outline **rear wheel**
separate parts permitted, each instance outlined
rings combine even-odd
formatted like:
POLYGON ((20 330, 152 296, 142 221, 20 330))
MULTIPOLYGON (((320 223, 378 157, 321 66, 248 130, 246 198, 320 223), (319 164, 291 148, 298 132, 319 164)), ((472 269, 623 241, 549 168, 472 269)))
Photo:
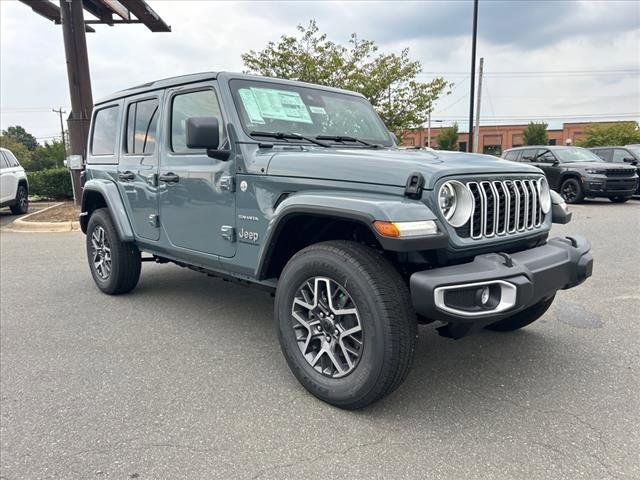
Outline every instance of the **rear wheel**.
POLYGON ((560 193, 566 203, 573 204, 582 202, 584 198, 584 194, 583 189, 581 183, 578 179, 572 177, 564 180, 561 186, 560 193))
POLYGON ((29 206, 28 197, 28 193, 27 188, 23 185, 19 185, 16 193, 15 204, 10 207, 11 211, 14 215, 19 215, 28 213, 28 204, 29 206))
POLYGON ((512 316, 487 326, 485 328, 492 331, 507 332, 517 330, 530 324, 537 320, 546 312, 553 302, 555 297, 555 294, 552 296, 542 300, 536 304, 512 316))
POLYGON ((108 294, 119 294, 126 293, 134 289, 138 282, 141 268, 141 259, 139 250, 133 243, 120 241, 120 240, 108 210, 103 208, 94 211, 89 220, 87 228, 86 243, 88 261, 94 281, 100 290, 108 294))
POLYGON ((617 196, 613 197, 610 197, 610 201, 614 203, 624 203, 631 199, 631 197, 628 197, 617 196))
POLYGON ((325 402, 347 409, 362 408, 392 392, 402 383, 408 373, 414 355, 416 332, 416 320, 406 284, 394 267, 380 254, 374 250, 356 243, 344 241, 331 241, 310 246, 297 253, 287 264, 280 278, 276 294, 275 311, 278 335, 283 353, 292 372, 307 390, 325 402))

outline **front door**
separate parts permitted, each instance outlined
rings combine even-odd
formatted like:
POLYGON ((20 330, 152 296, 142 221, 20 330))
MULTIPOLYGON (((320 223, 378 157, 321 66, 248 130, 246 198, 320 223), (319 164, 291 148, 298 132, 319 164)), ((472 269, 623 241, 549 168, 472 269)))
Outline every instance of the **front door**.
POLYGON ((166 117, 164 130, 167 138, 161 159, 159 180, 160 220, 169 241, 173 246, 195 252, 230 257, 235 255, 236 247, 234 231, 235 225, 235 199, 232 179, 234 164, 233 160, 227 162, 211 158, 201 149, 189 149, 186 144, 186 120, 192 117, 217 117, 220 127, 220 148, 228 148, 224 117, 220 104, 215 82, 207 82, 201 84, 175 88, 167 92, 165 102, 166 117))
POLYGON ((547 178, 549 185, 554 189, 559 188, 560 173, 561 169, 559 168, 555 155, 548 149, 539 149, 535 158, 534 163, 536 166, 543 170, 547 178))
POLYGON ((160 113, 161 95, 155 94, 151 96, 135 97, 127 101, 125 109, 123 142, 122 151, 118 168, 118 183, 136 235, 145 239, 158 240, 160 234, 158 218, 157 180, 158 166, 158 147, 156 142, 158 131, 160 113))

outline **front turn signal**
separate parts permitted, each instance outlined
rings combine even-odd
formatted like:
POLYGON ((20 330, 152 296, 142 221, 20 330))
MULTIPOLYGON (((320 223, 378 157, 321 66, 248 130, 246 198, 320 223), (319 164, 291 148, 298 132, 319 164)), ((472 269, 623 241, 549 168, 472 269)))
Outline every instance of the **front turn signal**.
POLYGON ((406 238, 419 237, 436 234, 438 231, 436 223, 431 220, 427 221, 401 222, 375 221, 373 225, 376 231, 382 236, 394 238, 406 238))

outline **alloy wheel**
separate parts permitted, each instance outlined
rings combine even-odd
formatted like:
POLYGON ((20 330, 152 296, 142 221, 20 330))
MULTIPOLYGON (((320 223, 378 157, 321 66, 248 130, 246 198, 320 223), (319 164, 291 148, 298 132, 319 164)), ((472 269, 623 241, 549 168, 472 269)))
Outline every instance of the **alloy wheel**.
POLYGON ((25 211, 28 203, 28 198, 26 190, 24 188, 20 188, 18 194, 18 202, 20 207, 22 211, 25 211))
POLYGON ((575 184, 571 182, 568 182, 563 185, 562 190, 562 196, 565 200, 570 202, 576 199, 577 197, 577 188, 575 184))
POLYGON ((111 255, 111 249, 105 234, 103 226, 97 225, 93 231, 91 237, 91 251, 94 270, 102 280, 108 279, 111 273, 112 268, 111 255))
POLYGON ((330 378, 340 378, 352 372, 362 356, 364 342, 362 325, 357 307, 346 289, 331 278, 313 277, 302 284, 297 291, 291 309, 295 337, 299 348, 306 361, 318 372, 330 378))

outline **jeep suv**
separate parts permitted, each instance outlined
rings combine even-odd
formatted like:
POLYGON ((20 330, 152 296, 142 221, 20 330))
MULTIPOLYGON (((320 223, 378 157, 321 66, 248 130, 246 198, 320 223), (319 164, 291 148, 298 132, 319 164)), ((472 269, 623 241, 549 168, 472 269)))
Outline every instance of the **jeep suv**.
POLYGON ((608 164, 592 152, 584 148, 578 147, 552 146, 528 146, 505 150, 502 155, 503 159, 519 162, 530 163, 540 168, 545 174, 552 189, 559 192, 567 203, 581 203, 585 197, 605 197, 616 203, 623 203, 630 199, 636 190, 638 183, 638 176, 632 166, 608 164))
MULTIPOLYGON (((594 147, 589 149, 592 151, 604 161, 620 164, 626 163, 635 166, 637 171, 638 176, 640 176, 640 146, 636 145, 628 145, 623 147, 613 146, 615 147, 594 147)), ((640 195, 640 181, 638 187, 635 193, 636 195, 640 195)))
POLYGON ((109 295, 130 292, 138 283, 142 261, 171 262, 203 273, 266 289, 275 294, 274 318, 280 345, 291 371, 307 390, 326 402, 347 409, 361 408, 395 390, 407 376, 414 354, 418 323, 438 322, 441 335, 455 339, 480 328, 503 332, 519 329, 539 319, 551 305, 558 290, 575 287, 592 274, 592 258, 588 241, 579 236, 548 238, 552 222, 566 223, 571 218, 564 201, 550 190, 543 173, 535 166, 503 161, 490 156, 400 149, 370 104, 361 94, 305 83, 227 73, 203 73, 153 82, 111 95, 97 103, 92 115, 80 221, 85 238, 89 268, 98 288, 109 295))
POLYGON ((24 214, 28 212, 28 182, 26 174, 23 168, 10 150, 4 148, 0 148, 0 208, 8 206, 14 215, 24 214))

